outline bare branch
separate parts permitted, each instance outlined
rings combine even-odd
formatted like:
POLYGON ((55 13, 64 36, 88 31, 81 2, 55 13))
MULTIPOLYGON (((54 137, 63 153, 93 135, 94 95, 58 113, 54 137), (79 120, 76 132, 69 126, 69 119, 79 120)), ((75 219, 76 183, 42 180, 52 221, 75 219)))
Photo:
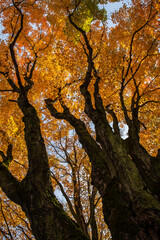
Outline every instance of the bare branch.
POLYGON ((105 108, 108 113, 112 116, 113 121, 113 125, 114 133, 120 137, 120 132, 118 124, 118 120, 116 115, 114 111, 112 111, 114 110, 110 108, 110 104, 109 106, 106 106, 105 108))
MULTIPOLYGON (((138 71, 140 69, 141 65, 148 56, 149 58, 149 53, 153 46, 155 42, 159 37, 160 35, 158 35, 154 40, 151 45, 149 49, 148 49, 146 54, 140 61, 135 71, 134 70, 134 74, 132 71, 132 75, 129 79, 124 85, 125 88, 129 82, 133 79, 135 75, 138 71)), ((131 65, 130 68, 131 70, 131 65)))
POLYGON ((136 34, 140 32, 157 14, 157 12, 155 12, 151 18, 149 14, 149 16, 148 20, 138 29, 134 32, 131 39, 130 48, 129 57, 129 61, 125 76, 123 77, 126 78, 129 72, 130 66, 131 68, 132 56, 132 52, 134 39, 136 34))
POLYGON ((148 100, 150 101, 147 101, 144 103, 138 106, 140 107, 138 108, 143 107, 147 104, 150 103, 160 103, 160 101, 148 100))
POLYGON ((10 239, 14 240, 11 232, 8 224, 7 220, 3 211, 2 205, 2 201, 0 204, 1 206, 1 210, 3 218, 7 227, 8 233, 10 237, 10 239))
POLYGON ((77 221, 77 217, 76 213, 73 208, 72 204, 63 187, 62 185, 58 180, 53 172, 51 172, 52 179, 53 177, 54 179, 57 183, 60 188, 61 191, 67 202, 69 208, 72 214, 76 221, 77 221))
POLYGON ((23 227, 19 225, 16 227, 19 228, 28 240, 33 240, 33 238, 30 238, 26 232, 25 231, 23 227))
POLYGON ((5 77, 9 84, 12 88, 13 90, 11 91, 19 93, 20 91, 18 87, 16 85, 10 77, 9 79, 9 76, 8 71, 4 72, 0 71, 0 75, 1 74, 5 77))
POLYGON ((16 8, 20 15, 20 26, 17 32, 13 38, 13 41, 11 42, 9 47, 12 60, 15 70, 17 79, 18 80, 18 84, 20 88, 20 89, 22 92, 22 93, 26 92, 24 91, 24 87, 23 87, 21 79, 18 65, 15 54, 14 47, 19 36, 23 29, 23 17, 24 17, 21 10, 19 9, 17 4, 13 1, 15 0, 12 0, 12 2, 15 8, 16 8))
POLYGON ((9 167, 10 162, 13 160, 12 151, 12 145, 10 144, 9 143, 7 151, 7 155, 5 155, 1 150, 0 152, 1 158, 2 156, 3 162, 2 163, 7 167, 9 167))
POLYGON ((0 89, 0 92, 13 92, 13 89, 0 89))

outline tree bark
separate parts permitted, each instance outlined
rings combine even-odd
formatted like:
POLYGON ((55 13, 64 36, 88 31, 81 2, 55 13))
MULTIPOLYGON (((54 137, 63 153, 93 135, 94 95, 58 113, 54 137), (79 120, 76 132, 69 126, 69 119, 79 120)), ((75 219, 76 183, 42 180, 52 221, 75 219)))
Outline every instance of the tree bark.
MULTIPOLYGON (((159 186, 160 176, 160 162, 159 155, 155 158, 151 157, 139 142, 139 136, 140 126, 138 118, 139 102, 140 97, 138 88, 138 84, 132 99, 131 109, 132 113, 132 119, 128 116, 128 112, 125 105, 123 93, 127 83, 128 70, 132 70, 131 63, 132 59, 131 57, 133 40, 137 32, 145 27, 146 23, 133 34, 130 47, 130 59, 125 76, 122 71, 122 79, 120 93, 120 101, 125 120, 129 130, 129 136, 125 141, 121 138, 118 124, 118 120, 113 110, 109 108, 109 105, 105 107, 99 91, 99 83, 101 79, 94 65, 93 49, 85 31, 76 24, 72 18, 72 12, 68 17, 71 24, 82 36, 85 43, 88 67, 84 79, 83 83, 80 87, 81 93, 85 101, 85 112, 92 122, 95 128, 96 140, 90 135, 86 128, 85 123, 73 116, 60 97, 59 101, 64 110, 61 114, 54 108, 52 99, 46 99, 46 105, 52 116, 58 119, 64 119, 70 123, 74 128, 84 149, 90 158, 92 169, 92 183, 100 193, 102 198, 104 217, 106 222, 110 228, 113 240, 158 240, 160 235, 160 190, 159 186), (95 78, 93 98, 88 88, 90 83, 92 78, 95 78), (111 115, 113 122, 113 131, 106 117, 106 112, 111 115), (135 94, 137 94, 136 106, 134 109, 135 94), (92 101, 94 97, 94 104, 92 101)), ((155 15, 153 13, 152 19, 155 15)))
POLYGON ((24 133, 25 131, 25 139, 28 152, 29 169, 25 178, 20 182, 15 179, 9 171, 6 165, 2 162, 0 165, 0 184, 3 190, 10 199, 20 205, 28 218, 30 222, 32 230, 34 235, 37 240, 58 240, 63 239, 68 240, 72 239, 79 240, 87 240, 88 238, 84 234, 78 225, 70 218, 67 215, 64 211, 62 205, 58 201, 54 195, 50 177, 50 172, 47 155, 43 138, 42 137, 40 127, 40 121, 34 108, 28 101, 27 97, 23 94, 20 94, 18 101, 18 105, 23 113, 23 119, 25 126, 24 133))
POLYGON ((53 117, 66 119, 75 129, 79 137, 80 142, 90 158, 92 165, 92 183, 99 191, 102 197, 104 216, 106 222, 110 228, 113 240, 142 240, 146 239, 147 240, 151 239, 158 240, 160 235, 160 205, 158 197, 154 194, 141 174, 130 154, 124 142, 119 138, 114 133, 107 129, 103 122, 101 120, 99 114, 99 120, 96 120, 95 124, 99 126, 96 129, 99 140, 101 144, 101 149, 96 141, 89 135, 84 123, 74 117, 69 111, 69 110, 60 114, 56 112, 51 103, 46 101, 48 108, 53 117))
MULTIPOLYGON (((101 195, 103 204, 104 218, 111 231, 113 240, 158 240, 160 235, 160 190, 159 186, 160 180, 160 159, 158 154, 156 158, 151 157, 139 142, 139 136, 140 126, 138 118, 139 103, 140 97, 137 83, 134 78, 139 68, 142 61, 144 61, 153 45, 147 50, 147 55, 143 57, 134 73, 132 71, 133 43, 136 34, 140 32, 153 19, 157 12, 152 14, 151 10, 149 19, 133 33, 130 44, 129 58, 127 62, 128 66, 123 65, 120 94, 120 102, 125 121, 129 129, 129 136, 125 141, 121 138, 119 130, 117 117, 113 110, 105 107, 99 91, 99 86, 100 78, 94 64, 94 60, 93 51, 88 38, 86 32, 73 21, 72 17, 76 8, 70 14, 67 8, 68 18, 73 27, 82 35, 84 41, 88 67, 84 77, 84 81, 80 88, 81 93, 85 101, 85 113, 95 126, 96 141, 89 133, 84 122, 72 115, 59 94, 59 101, 64 111, 61 113, 56 110, 53 105, 53 100, 47 99, 46 104, 52 116, 58 119, 65 119, 74 127, 80 142, 90 159, 92 167, 92 182, 101 195), (135 82, 136 89, 131 100, 131 118, 128 114, 123 95, 125 88, 132 78, 135 82), (106 116, 106 111, 110 114, 113 119, 113 131, 110 126, 106 116), (92 78, 94 82, 94 93, 92 94, 87 90, 92 78), (129 71, 132 73, 132 77, 127 79, 129 71)), ((23 14, 16 2, 12 1, 13 5, 20 15, 20 26, 17 31, 12 37, 12 41, 9 46, 12 61, 17 79, 18 88, 11 78, 6 79, 14 91, 19 94, 18 105, 24 115, 23 119, 25 126, 25 139, 28 152, 29 169, 25 178, 19 183, 8 170, 8 160, 13 159, 8 146, 7 157, 2 151, 0 154, 4 161, 0 163, 0 185, 8 197, 13 201, 20 205, 28 218, 32 227, 33 233, 38 240, 58 240, 62 239, 67 240, 87 240, 87 238, 75 222, 68 217, 63 210, 61 205, 57 200, 53 192, 50 177, 50 173, 47 155, 40 128, 40 122, 35 109, 28 101, 27 96, 27 92, 31 87, 33 83, 31 80, 35 64, 34 62, 24 87, 21 80, 21 76, 14 49, 17 40, 23 29, 23 14)), ((34 58, 36 62, 37 54, 34 58)))
MULTIPOLYGON (((160 201, 159 197, 160 191, 158 187, 160 177, 159 166, 160 162, 158 158, 152 158, 143 147, 139 144, 138 128, 136 127, 138 122, 138 112, 132 121, 128 115, 123 97, 124 83, 124 79, 122 79, 122 88, 120 92, 120 99, 125 118, 129 128, 129 135, 128 139, 124 141, 120 135, 116 114, 107 106, 105 110, 99 90, 99 86, 100 78, 94 65, 91 46, 85 32, 75 24, 70 15, 69 19, 71 24, 83 35, 88 51, 87 57, 88 63, 88 68, 83 83, 80 87, 81 94, 83 95, 85 102, 85 112, 95 126, 96 140, 90 135, 85 125, 85 123, 73 116, 60 97, 60 104, 64 110, 61 114, 54 108, 52 99, 46 99, 46 105, 52 116, 58 119, 64 119, 70 123, 75 129, 78 136, 79 140, 90 159, 92 168, 92 182, 101 194, 103 203, 104 218, 110 229, 112 234, 113 240, 122 240, 126 239, 131 240, 153 239, 158 240, 160 235, 160 201), (91 94, 88 89, 92 76, 95 78, 94 91, 94 105, 92 102, 91 94), (106 117, 106 110, 112 117, 114 130, 112 130, 106 117)), ((136 110, 138 111, 138 106, 136 110)))

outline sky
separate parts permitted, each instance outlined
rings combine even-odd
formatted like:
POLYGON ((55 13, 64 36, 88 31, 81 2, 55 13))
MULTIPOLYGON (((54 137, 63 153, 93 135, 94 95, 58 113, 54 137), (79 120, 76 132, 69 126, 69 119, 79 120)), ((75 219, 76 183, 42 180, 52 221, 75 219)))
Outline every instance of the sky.
POLYGON ((107 16, 108 20, 107 20, 109 28, 110 27, 114 27, 116 25, 114 24, 113 23, 111 19, 111 14, 114 13, 114 12, 119 10, 123 5, 124 4, 129 5, 131 2, 131 0, 121 0, 118 2, 114 2, 110 3, 110 2, 104 5, 100 5, 105 8, 107 12, 107 16))

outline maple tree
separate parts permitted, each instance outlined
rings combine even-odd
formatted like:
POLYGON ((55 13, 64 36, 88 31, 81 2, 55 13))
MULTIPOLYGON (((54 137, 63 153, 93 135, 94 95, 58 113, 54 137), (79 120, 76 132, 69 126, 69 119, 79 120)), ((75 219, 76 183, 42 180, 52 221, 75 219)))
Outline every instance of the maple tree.
MULTIPOLYGON (((1 113, 0 120, 1 124, 0 135, 1 139, 0 186, 9 199, 21 206, 29 220, 35 239, 88 239, 80 222, 80 227, 68 216, 54 195, 49 162, 50 148, 46 142, 50 141, 53 145, 59 137, 57 133, 58 126, 62 124, 66 129, 62 138, 69 135, 74 129, 82 146, 89 158, 91 165, 91 177, 93 186, 99 193, 102 199, 104 218, 111 231, 112 239, 159 239, 160 231, 160 192, 159 188, 160 178, 159 122, 160 111, 159 104, 159 86, 160 76, 159 54, 160 24, 159 15, 160 6, 158 0, 133 0, 129 6, 125 5, 117 12, 112 14, 112 18, 116 26, 108 31, 105 9, 99 9, 99 4, 107 4, 108 1, 74 0, 49 1, 29 0, 16 1, 12 0, 5 1, 1 0, 1 20, 5 37, 0 43, 1 105, 1 113), (66 121, 70 124, 66 128, 66 121)), ((80 211, 80 205, 76 210, 80 211)))
MULTIPOLYGON (((59 125, 59 136, 56 142, 54 140, 54 145, 47 139, 46 145, 47 145, 49 149, 49 153, 48 155, 51 172, 52 182, 53 189, 56 190, 58 188, 61 193, 63 197, 63 202, 61 198, 61 201, 63 206, 68 215, 72 217, 80 226, 85 234, 89 236, 91 240, 92 239, 98 240, 105 239, 110 239, 110 233, 106 224, 104 223, 102 211, 102 205, 101 198, 98 193, 97 189, 91 185, 90 164, 86 154, 84 152, 80 147, 75 134, 72 136, 68 137, 63 132, 64 130, 59 125), (65 135, 65 139, 60 136, 65 135)), ((20 208, 1 193, 1 202, 0 221, 2 226, 0 229, 0 236, 2 237, 14 239, 20 238, 23 239, 35 239, 33 235, 28 222, 24 214, 20 208)))

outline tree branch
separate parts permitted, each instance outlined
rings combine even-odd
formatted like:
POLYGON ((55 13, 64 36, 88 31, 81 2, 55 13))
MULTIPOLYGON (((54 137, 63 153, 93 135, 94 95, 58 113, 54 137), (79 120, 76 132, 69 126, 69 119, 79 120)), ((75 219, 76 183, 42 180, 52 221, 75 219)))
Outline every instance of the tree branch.
POLYGON ((13 176, 3 162, 0 162, 0 185, 2 189, 8 197, 9 198, 13 201, 18 204, 20 204, 20 202, 18 192, 19 184, 20 184, 13 176))
POLYGON ((71 202, 69 198, 64 190, 63 186, 62 185, 58 180, 53 172, 51 172, 52 179, 53 177, 54 179, 57 183, 60 188, 61 191, 63 195, 67 202, 67 203, 72 215, 77 222, 77 216, 74 210, 71 202))
POLYGON ((13 159, 12 152, 12 145, 10 144, 9 143, 7 151, 7 155, 5 155, 1 150, 0 152, 1 158, 2 156, 3 162, 2 163, 8 168, 10 163, 13 159))
POLYGON ((125 78, 128 76, 129 70, 131 66, 132 58, 132 52, 134 39, 136 34, 142 30, 157 14, 157 12, 155 12, 152 17, 149 16, 148 20, 138 29, 133 33, 130 44, 129 60, 128 66, 126 72, 126 73, 124 77, 125 78))
POLYGON ((8 234, 10 237, 10 239, 14 240, 9 227, 8 223, 2 208, 2 202, 0 203, 1 207, 1 211, 6 225, 7 226, 8 234))
POLYGON ((9 46, 11 56, 13 64, 15 69, 16 75, 18 82, 18 84, 22 93, 25 93, 24 88, 22 84, 22 83, 21 79, 18 65, 15 54, 14 47, 19 36, 23 29, 23 17, 24 17, 21 10, 18 7, 18 6, 14 0, 12 0, 12 2, 15 8, 16 8, 20 15, 20 26, 12 41, 9 46))
POLYGON ((118 120, 116 115, 114 111, 112 111, 114 110, 110 108, 110 104, 108 107, 108 104, 105 108, 108 114, 109 113, 112 117, 113 121, 113 125, 114 133, 120 137, 120 132, 118 124, 118 120))
POLYGON ((160 103, 160 101, 148 100, 150 101, 147 101, 144 103, 138 106, 140 107, 138 108, 143 107, 147 104, 150 103, 160 103))
MULTIPOLYGON (((67 107, 66 108, 63 112, 63 113, 58 112, 53 105, 54 101, 51 99, 46 99, 45 101, 46 105, 51 115, 57 119, 64 119, 70 123, 75 129, 81 143, 83 147, 87 153, 90 158, 91 161, 94 161, 97 166, 98 163, 99 156, 100 154, 101 158, 102 159, 104 159, 103 152, 102 151, 99 146, 89 133, 84 123, 79 119, 72 115, 67 107), (93 153, 93 148, 96 151, 94 152, 93 153)), ((103 165, 102 162, 102 160, 101 160, 101 165, 103 165)), ((104 160, 103 164, 106 161, 104 160)))

